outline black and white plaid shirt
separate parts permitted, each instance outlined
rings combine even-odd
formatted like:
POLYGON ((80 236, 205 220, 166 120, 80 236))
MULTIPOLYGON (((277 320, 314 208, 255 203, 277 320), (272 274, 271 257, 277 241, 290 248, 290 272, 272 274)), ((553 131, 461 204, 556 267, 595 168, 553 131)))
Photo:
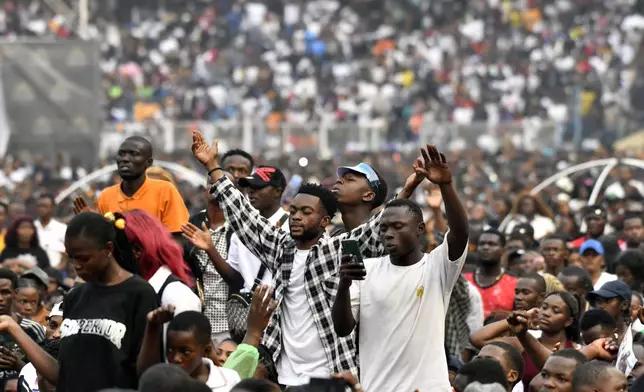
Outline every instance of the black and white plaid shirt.
MULTIPOLYGON (((331 311, 337 292, 339 281, 338 273, 341 256, 341 241, 348 238, 355 239, 359 242, 363 257, 372 258, 384 255, 384 248, 380 241, 378 230, 380 213, 372 217, 368 222, 349 232, 336 237, 323 237, 311 249, 307 259, 305 277, 307 297, 317 330, 320 336, 330 368, 335 372, 349 371, 357 376, 358 372, 355 338, 354 333, 344 338, 338 337, 334 330, 331 311)), ((296 244, 289 234, 277 228, 259 214, 225 176, 211 187, 211 192, 218 202, 226 217, 226 221, 239 237, 242 243, 264 263, 274 276, 274 299, 281 302, 289 282, 293 267, 296 244)), ((281 306, 274 313, 263 338, 263 343, 271 352, 276 363, 279 358, 282 345, 281 328, 281 317, 282 311, 281 306)))

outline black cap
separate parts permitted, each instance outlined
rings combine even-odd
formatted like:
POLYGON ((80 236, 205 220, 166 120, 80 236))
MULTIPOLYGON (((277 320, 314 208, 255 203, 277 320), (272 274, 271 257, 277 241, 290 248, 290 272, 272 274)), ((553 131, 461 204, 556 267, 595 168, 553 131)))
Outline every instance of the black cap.
POLYGON ((251 176, 239 179, 239 185, 242 187, 263 188, 267 186, 272 186, 276 188, 285 189, 287 184, 284 174, 277 168, 269 166, 259 166, 251 176))
POLYGON ((527 237, 531 239, 534 239, 534 229, 530 224, 526 223, 522 223, 517 225, 512 229, 511 235, 516 235, 523 236, 527 237))
POLYGON ((593 300, 597 298, 597 297, 607 299, 617 298, 618 297, 624 300, 630 301, 632 295, 632 291, 630 287, 625 283, 618 280, 605 283, 599 290, 591 291, 587 296, 587 300, 593 300))

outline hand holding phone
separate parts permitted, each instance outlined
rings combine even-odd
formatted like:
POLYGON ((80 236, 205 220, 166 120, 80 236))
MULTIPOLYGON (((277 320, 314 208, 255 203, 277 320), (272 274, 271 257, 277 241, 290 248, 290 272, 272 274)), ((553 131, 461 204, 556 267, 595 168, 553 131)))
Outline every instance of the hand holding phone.
MULTIPOLYGON (((351 239, 342 240, 342 256, 352 256, 353 263, 362 263, 363 260, 359 245, 357 240, 351 239)), ((349 258, 343 257, 345 260, 349 258)))
POLYGON ((353 390, 353 388, 347 381, 340 379, 331 379, 315 378, 311 378, 308 387, 308 391, 313 392, 344 392, 348 386, 350 388, 353 390))
POLYGON ((346 289, 351 286, 352 281, 357 280, 364 280, 366 275, 366 271, 357 240, 342 240, 342 258, 339 272, 341 288, 346 289))

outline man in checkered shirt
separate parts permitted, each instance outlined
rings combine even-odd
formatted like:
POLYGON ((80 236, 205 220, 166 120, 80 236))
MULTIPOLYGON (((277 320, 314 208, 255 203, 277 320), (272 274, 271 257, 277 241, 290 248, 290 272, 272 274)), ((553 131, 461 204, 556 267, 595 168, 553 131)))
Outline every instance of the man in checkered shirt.
POLYGON ((280 304, 266 330, 263 342, 272 353, 278 370, 280 385, 291 386, 307 383, 310 377, 328 377, 331 372, 349 371, 357 375, 357 367, 354 334, 341 339, 334 331, 331 310, 338 286, 338 273, 342 240, 349 238, 357 240, 364 258, 378 257, 384 254, 378 231, 379 214, 374 215, 368 222, 349 232, 333 238, 327 237, 324 230, 337 210, 334 194, 319 185, 304 184, 290 205, 290 235, 278 229, 259 214, 227 178, 217 163, 217 144, 208 147, 200 133, 194 131, 192 148, 195 156, 207 169, 213 184, 211 191, 226 215, 226 221, 239 237, 242 243, 270 269, 274 277, 274 297, 280 304))

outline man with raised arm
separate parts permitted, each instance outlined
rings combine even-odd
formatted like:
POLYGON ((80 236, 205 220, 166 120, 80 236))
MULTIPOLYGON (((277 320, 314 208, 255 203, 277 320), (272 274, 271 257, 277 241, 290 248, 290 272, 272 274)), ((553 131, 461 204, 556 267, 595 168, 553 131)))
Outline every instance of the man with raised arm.
POLYGON ((432 145, 422 150, 424 164, 415 169, 439 187, 444 201, 449 229, 445 241, 428 254, 424 253, 420 239, 426 232, 421 207, 409 200, 395 200, 387 204, 380 218, 379 234, 388 255, 359 262, 352 256, 344 256, 340 270, 340 282, 332 313, 335 331, 341 336, 347 336, 356 328, 358 332, 362 386, 368 391, 390 392, 403 391, 447 391, 450 387, 446 357, 444 353, 445 319, 452 290, 459 276, 466 257, 469 231, 467 216, 452 183, 452 176, 445 157, 432 145))
POLYGON ((357 239, 363 257, 378 257, 383 255, 385 250, 379 239, 378 230, 379 214, 375 215, 366 223, 349 232, 333 238, 327 237, 325 230, 337 209, 335 197, 330 191, 318 185, 308 184, 302 185, 290 206, 289 219, 290 235, 273 225, 257 211, 224 175, 217 162, 218 153, 216 140, 211 147, 206 144, 201 133, 193 132, 193 153, 208 171, 213 186, 211 191, 225 214, 227 222, 239 237, 242 243, 266 265, 273 275, 275 298, 280 304, 273 317, 264 337, 264 343, 272 353, 278 370, 280 385, 289 386, 305 384, 311 376, 328 378, 331 373, 349 371, 357 375, 354 340, 350 337, 341 338, 334 332, 331 317, 331 308, 337 291, 342 239, 357 239))

